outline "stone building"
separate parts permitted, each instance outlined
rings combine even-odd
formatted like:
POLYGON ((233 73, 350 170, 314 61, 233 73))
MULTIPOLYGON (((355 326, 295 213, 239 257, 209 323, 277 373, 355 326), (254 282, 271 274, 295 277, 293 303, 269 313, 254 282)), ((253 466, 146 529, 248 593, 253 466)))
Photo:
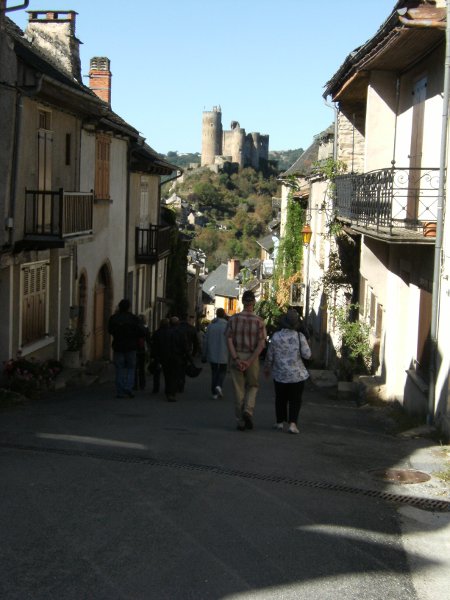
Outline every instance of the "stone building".
POLYGON ((224 131, 222 127, 222 114, 220 106, 214 106, 212 111, 204 111, 202 121, 202 149, 201 166, 208 166, 219 165, 226 161, 237 163, 240 167, 251 166, 257 170, 260 166, 260 160, 268 161, 269 147, 269 136, 254 132, 247 134, 237 121, 231 121, 230 130, 224 131))

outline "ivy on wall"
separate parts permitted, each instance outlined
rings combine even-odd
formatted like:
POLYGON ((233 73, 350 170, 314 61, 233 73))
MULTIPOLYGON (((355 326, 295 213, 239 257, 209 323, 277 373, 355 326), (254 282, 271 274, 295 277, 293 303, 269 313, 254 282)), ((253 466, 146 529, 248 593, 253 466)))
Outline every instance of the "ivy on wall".
POLYGON ((298 200, 294 198, 294 192, 296 188, 295 181, 292 181, 287 203, 286 224, 283 238, 280 241, 274 271, 274 293, 279 306, 284 307, 289 304, 290 290, 291 284, 299 282, 302 280, 301 268, 303 259, 303 248, 302 229, 305 222, 306 213, 305 208, 298 200))

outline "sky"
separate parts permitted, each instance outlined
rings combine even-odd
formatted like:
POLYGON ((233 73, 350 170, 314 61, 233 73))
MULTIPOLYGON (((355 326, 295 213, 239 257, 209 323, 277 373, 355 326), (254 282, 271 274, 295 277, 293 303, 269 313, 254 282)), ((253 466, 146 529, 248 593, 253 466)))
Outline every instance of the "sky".
MULTIPOLYGON (((30 0, 27 10, 73 10, 77 12, 76 35, 82 42, 80 49, 83 75, 88 75, 90 58, 104 55, 111 60, 112 82, 112 109, 140 132, 157 152, 201 152, 202 112, 221 105, 223 129, 229 130, 231 121, 238 121, 248 134, 254 131, 269 135, 269 150, 307 149, 315 136, 333 123, 334 111, 325 105, 322 95, 326 84, 351 52, 371 38, 393 10, 397 0, 165 0, 30 0)), ((7 14, 23 30, 26 26, 28 16, 24 9, 7 14)), ((20 1, 8 0, 7 5, 14 6, 20 1)))

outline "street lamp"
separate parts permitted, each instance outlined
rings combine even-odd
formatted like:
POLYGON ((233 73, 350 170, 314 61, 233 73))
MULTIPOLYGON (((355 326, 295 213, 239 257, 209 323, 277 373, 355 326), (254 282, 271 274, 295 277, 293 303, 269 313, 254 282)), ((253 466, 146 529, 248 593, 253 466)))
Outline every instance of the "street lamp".
POLYGON ((301 231, 303 244, 307 251, 306 277, 305 288, 305 311, 304 315, 305 321, 306 325, 309 313, 309 276, 310 254, 310 245, 312 234, 312 230, 309 224, 305 223, 301 231))
POLYGON ((312 230, 309 224, 307 223, 306 222, 301 231, 303 243, 304 247, 308 247, 310 243, 312 235, 312 230))

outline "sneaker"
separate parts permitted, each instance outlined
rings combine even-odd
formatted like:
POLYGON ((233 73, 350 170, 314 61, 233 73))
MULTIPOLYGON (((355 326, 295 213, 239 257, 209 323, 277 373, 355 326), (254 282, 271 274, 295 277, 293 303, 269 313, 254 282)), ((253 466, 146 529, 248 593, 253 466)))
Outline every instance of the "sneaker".
POLYGON ((299 434, 299 431, 295 423, 290 423, 288 430, 289 433, 294 434, 299 434))
POLYGON ((133 393, 131 391, 127 391, 126 394, 127 397, 129 398, 133 398, 135 397, 133 393))
POLYGON ((217 394, 213 394, 212 397, 213 400, 217 400, 219 396, 217 394))
POLYGON ((253 429, 253 422, 252 417, 248 412, 244 412, 243 415, 243 419, 245 424, 245 428, 250 430, 253 429))
POLYGON ((246 427, 244 422, 238 422, 236 426, 236 429, 239 431, 245 431, 246 427))
POLYGON ((220 386, 216 386, 215 388, 215 392, 216 392, 218 397, 222 398, 223 396, 222 388, 220 386))
POLYGON ((273 425, 273 429, 280 431, 282 431, 284 428, 284 423, 282 422, 278 423, 278 422, 273 425))

